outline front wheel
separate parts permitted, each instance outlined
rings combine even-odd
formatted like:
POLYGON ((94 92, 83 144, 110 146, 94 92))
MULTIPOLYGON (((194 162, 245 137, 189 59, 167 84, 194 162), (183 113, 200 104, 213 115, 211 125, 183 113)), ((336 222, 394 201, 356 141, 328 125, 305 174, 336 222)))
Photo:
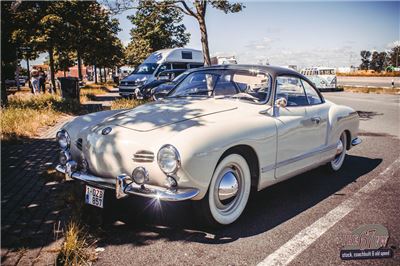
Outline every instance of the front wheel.
POLYGON ((208 224, 215 226, 222 225, 227 225, 236 221, 242 213, 248 201, 251 187, 251 176, 249 167, 246 160, 240 154, 230 154, 221 161, 216 168, 210 183, 209 189, 206 195, 200 202, 201 208, 197 209, 208 224))
POLYGON ((343 164, 346 156, 347 138, 346 134, 347 133, 343 132, 340 137, 340 138, 337 143, 336 153, 335 157, 332 161, 328 163, 328 165, 331 171, 339 171, 343 164))

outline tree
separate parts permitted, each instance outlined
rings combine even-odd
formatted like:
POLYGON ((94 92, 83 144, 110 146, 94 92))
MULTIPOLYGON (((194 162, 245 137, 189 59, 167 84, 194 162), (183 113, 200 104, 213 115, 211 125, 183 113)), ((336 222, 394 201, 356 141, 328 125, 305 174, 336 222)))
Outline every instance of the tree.
POLYGON ((388 60, 387 54, 386 52, 382 52, 374 51, 372 55, 372 58, 370 62, 370 68, 375 71, 380 72, 384 70, 388 64, 388 60))
POLYGON ((400 45, 396 45, 398 46, 394 46, 389 52, 389 61, 392 66, 399 67, 400 61, 400 45))
POLYGON ((371 52, 366 50, 362 50, 360 53, 361 57, 362 64, 361 62, 360 69, 363 70, 368 70, 370 67, 370 62, 371 52))
POLYGON ((185 14, 194 17, 197 21, 199 25, 201 36, 202 48, 204 57, 205 65, 211 65, 211 62, 209 49, 208 36, 205 17, 206 16, 207 6, 210 5, 214 8, 218 9, 222 11, 226 14, 231 13, 236 13, 242 11, 245 6, 240 3, 231 3, 227 0, 194 0, 194 1, 191 7, 189 3, 183 0, 181 1, 168 1, 170 6, 176 8, 185 14))
POLYGON ((37 8, 36 4, 32 2, 8 1, 2 1, 1 4, 1 105, 3 106, 7 105, 7 98, 5 82, 6 79, 15 79, 15 71, 17 67, 18 59, 27 56, 31 59, 33 59, 38 55, 34 51, 26 54, 21 51, 21 47, 30 45, 32 40, 31 36, 33 32, 32 27, 37 21, 38 19, 36 15, 37 8))
POLYGON ((140 1, 135 14, 128 17, 134 26, 131 32, 131 41, 126 50, 126 56, 128 63, 135 66, 139 64, 154 51, 167 48, 182 47, 188 43, 190 34, 186 32, 186 27, 181 23, 183 16, 180 11, 172 8, 165 2, 157 2, 153 0, 148 0, 144 1, 140 1))
MULTIPOLYGON (((169 0, 165 1, 156 2, 161 5, 166 5, 196 19, 199 25, 201 36, 201 40, 204 59, 206 66, 211 64, 209 48, 207 28, 206 25, 206 12, 209 5, 212 7, 222 11, 226 14, 231 13, 236 13, 242 11, 245 6, 240 3, 231 3, 227 0, 194 0, 193 2, 189 1, 179 0, 169 0)), ((125 10, 130 9, 136 8, 136 0, 117 0, 111 1, 107 0, 103 0, 110 8, 112 10, 117 13, 125 10)), ((141 2, 139 0, 139 5, 141 2)))

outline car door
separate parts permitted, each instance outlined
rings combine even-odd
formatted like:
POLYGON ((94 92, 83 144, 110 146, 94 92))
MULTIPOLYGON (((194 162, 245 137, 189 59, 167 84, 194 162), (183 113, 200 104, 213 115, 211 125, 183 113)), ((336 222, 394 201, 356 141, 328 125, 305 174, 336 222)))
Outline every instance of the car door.
POLYGON ((275 177, 278 179, 284 179, 292 176, 302 171, 313 163, 309 158, 325 145, 326 136, 323 129, 326 124, 324 114, 320 112, 320 108, 315 104, 310 104, 303 85, 303 80, 296 76, 278 76, 276 80, 276 90, 275 99, 284 98, 287 103, 286 107, 280 107, 275 114, 277 129, 277 142, 276 165, 275 177))

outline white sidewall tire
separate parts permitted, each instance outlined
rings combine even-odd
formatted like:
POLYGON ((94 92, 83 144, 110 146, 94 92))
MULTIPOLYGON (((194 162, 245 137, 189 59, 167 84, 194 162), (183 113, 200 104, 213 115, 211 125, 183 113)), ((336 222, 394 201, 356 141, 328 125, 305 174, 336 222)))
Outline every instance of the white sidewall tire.
POLYGON ((335 172, 340 170, 344 162, 346 155, 347 148, 346 150, 347 144, 347 137, 345 132, 341 132, 343 133, 340 136, 340 140, 342 141, 343 147, 343 152, 339 155, 339 159, 337 162, 337 158, 334 159, 329 163, 331 170, 335 172))
POLYGON ((208 195, 208 206, 210 210, 211 214, 213 218, 218 224, 227 225, 232 223, 236 221, 240 216, 245 208, 248 201, 249 196, 251 188, 251 175, 249 167, 246 160, 241 156, 237 154, 230 154, 221 161, 216 168, 213 175, 210 185, 208 195), (233 164, 239 167, 243 175, 243 189, 241 190, 241 194, 237 194, 240 198, 236 207, 228 214, 224 214, 217 208, 216 203, 215 194, 213 193, 215 186, 220 184, 216 184, 219 175, 223 169, 233 164))

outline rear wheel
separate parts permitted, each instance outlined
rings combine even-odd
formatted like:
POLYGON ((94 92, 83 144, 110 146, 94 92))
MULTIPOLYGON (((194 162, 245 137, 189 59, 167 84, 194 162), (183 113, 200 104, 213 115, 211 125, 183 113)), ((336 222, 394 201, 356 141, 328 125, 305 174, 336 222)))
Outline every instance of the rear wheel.
POLYGON ((213 175, 207 194, 201 201, 200 215, 204 218, 207 223, 214 226, 231 224, 239 218, 245 208, 249 197, 251 186, 251 178, 250 169, 245 159, 240 154, 229 154, 217 166, 213 175))
POLYGON ((346 156, 347 138, 346 134, 344 131, 340 136, 340 137, 337 143, 336 153, 335 157, 328 165, 331 171, 339 171, 343 164, 346 156))

